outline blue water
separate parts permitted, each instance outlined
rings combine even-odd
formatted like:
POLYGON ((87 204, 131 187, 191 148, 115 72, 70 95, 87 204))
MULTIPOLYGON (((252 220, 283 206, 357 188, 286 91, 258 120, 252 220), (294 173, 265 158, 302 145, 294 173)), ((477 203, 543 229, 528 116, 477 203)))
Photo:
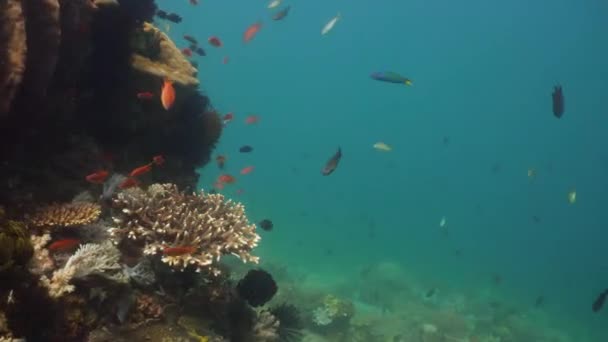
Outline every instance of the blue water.
MULTIPOLYGON (((171 26, 170 35, 185 48, 181 35, 190 33, 202 41, 215 34, 225 42, 220 50, 205 44, 208 57, 198 58, 201 87, 220 113, 235 112, 235 120, 227 125, 216 152, 227 156, 228 171, 236 175, 243 166, 255 165, 254 173, 241 177, 224 192, 244 202, 252 219, 271 218, 276 230, 264 233, 258 253, 265 259, 277 261, 315 273, 347 276, 363 265, 386 260, 398 261, 411 272, 463 291, 480 291, 489 286, 493 273, 502 276, 501 291, 515 302, 531 304, 538 295, 546 297, 546 310, 565 323, 561 328, 577 341, 607 341, 607 311, 593 315, 590 305, 599 292, 608 286, 608 226, 606 222, 608 158, 607 145, 608 110, 608 2, 602 0, 504 1, 486 0, 284 1, 292 7, 286 20, 274 22, 264 0, 203 0, 195 8, 186 1, 160 0, 159 7, 182 14, 185 21, 171 26), (386 70, 398 72, 414 80, 411 87, 373 81, 368 74, 386 70), (567 108, 559 121, 551 114, 551 90, 557 82, 563 85, 567 108), (337 171, 329 177, 320 176, 321 167, 340 145, 344 155, 337 171), (249 45, 241 42, 244 29, 258 20, 264 25, 249 45), (342 18, 331 33, 321 37, 321 27, 340 11, 342 18), (394 149, 386 154, 371 148, 376 141, 384 141, 394 149), (440 233, 439 220, 445 215, 450 234, 447 238, 440 233), (260 117, 259 125, 246 126, 243 119, 253 113, 260 117), (251 154, 240 154, 237 149, 246 143, 255 147, 251 154), (566 194, 575 188, 578 202, 569 205, 566 194), (533 180, 526 175, 531 167, 538 172, 533 180), (229 64, 222 64, 223 56, 230 56, 229 64)), ((220 173, 212 162, 201 170, 201 187, 208 189, 220 173)))

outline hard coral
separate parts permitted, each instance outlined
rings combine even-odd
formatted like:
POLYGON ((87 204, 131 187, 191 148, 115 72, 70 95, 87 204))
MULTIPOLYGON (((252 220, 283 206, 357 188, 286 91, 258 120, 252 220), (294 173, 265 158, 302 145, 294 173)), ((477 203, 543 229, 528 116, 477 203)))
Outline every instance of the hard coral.
POLYGON ((40 208, 29 218, 29 222, 34 226, 39 227, 69 227, 89 224, 97 221, 101 213, 101 208, 98 204, 83 202, 73 202, 75 203, 55 204, 40 208))
POLYGON ((33 255, 33 248, 24 224, 20 222, 7 220, 4 219, 4 212, 2 208, 0 208, 0 272, 4 271, 15 266, 25 266, 33 255))
POLYGON ((177 269, 182 270, 191 265, 198 270, 207 269, 219 272, 212 264, 226 254, 233 254, 245 262, 257 263, 260 259, 250 254, 261 238, 255 233, 255 224, 250 224, 245 214, 245 210, 243 204, 226 201, 223 195, 202 193, 189 195, 179 192, 174 184, 154 184, 145 191, 138 188, 120 192, 112 204, 116 210, 113 219, 116 225, 110 232, 117 243, 129 238, 145 243, 144 253, 149 254, 163 253, 162 260, 177 269))
POLYGON ((135 42, 136 46, 140 48, 139 53, 132 54, 132 66, 137 70, 146 74, 152 75, 160 79, 168 79, 184 86, 194 86, 198 85, 198 81, 196 77, 197 70, 185 57, 169 37, 153 25, 149 23, 143 23, 141 31, 136 34, 135 42))

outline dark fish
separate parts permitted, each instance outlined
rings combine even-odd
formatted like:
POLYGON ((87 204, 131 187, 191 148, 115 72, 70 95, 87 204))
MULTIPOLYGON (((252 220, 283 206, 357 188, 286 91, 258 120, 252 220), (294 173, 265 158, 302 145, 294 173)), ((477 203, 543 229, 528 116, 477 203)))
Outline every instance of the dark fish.
POLYGON ((157 16, 162 19, 166 19, 168 14, 166 14, 168 13, 162 10, 158 10, 156 13, 156 17, 157 16))
POLYGON ((206 53, 204 49, 200 47, 198 47, 194 50, 193 51, 200 56, 206 56, 206 53))
POLYGON ((334 172, 338 165, 341 159, 342 155, 341 148, 339 147, 336 153, 327 161, 325 166, 322 170, 322 175, 327 176, 334 172))
POLYGON ((248 153, 253 151, 253 147, 248 145, 245 145, 243 146, 238 150, 242 153, 248 153))
POLYGON ((606 289, 600 294, 594 302, 592 306, 593 313, 594 312, 598 312, 603 306, 608 295, 608 289, 606 289))
POLYGON ((175 13, 168 13, 165 19, 170 21, 174 23, 179 23, 182 21, 182 17, 179 15, 175 13))
POLYGON ((544 301, 544 296, 540 295, 542 296, 538 296, 535 301, 535 307, 537 307, 537 308, 543 305, 544 301))
POLYGON ((263 219, 263 220, 259 222, 259 227, 266 231, 271 231, 273 228, 273 223, 272 221, 267 219, 263 219))
POLYGON ((436 288, 432 288, 425 294, 425 298, 429 299, 431 298, 436 294, 437 290, 436 288))
MULTIPOLYGON (((193 36, 189 35, 184 35, 183 38, 195 46, 199 43, 198 42, 193 36)), ((191 49, 194 50, 196 49, 191 49)))
POLYGON ((290 6, 287 6, 287 7, 273 15, 272 18, 273 20, 278 21, 283 19, 287 16, 290 9, 290 6))
POLYGON ((377 80, 385 82, 400 84, 404 84, 409 86, 412 85, 412 81, 409 79, 394 72, 386 71, 382 71, 384 72, 375 72, 370 75, 371 78, 377 80))
POLYGON ((556 118, 561 118, 564 112, 565 107, 564 102, 564 98, 561 85, 556 85, 552 94, 552 101, 553 113, 556 118))

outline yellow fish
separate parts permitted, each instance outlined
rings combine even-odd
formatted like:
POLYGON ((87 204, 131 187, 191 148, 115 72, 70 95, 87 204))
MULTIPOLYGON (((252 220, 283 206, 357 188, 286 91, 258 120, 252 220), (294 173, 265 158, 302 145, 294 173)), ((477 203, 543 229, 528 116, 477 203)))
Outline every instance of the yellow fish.
POLYGON ((570 204, 574 204, 576 202, 577 196, 576 190, 573 190, 568 193, 568 200, 570 204))
POLYGON ((373 145, 373 147, 376 149, 382 151, 387 151, 387 152, 392 150, 392 148, 388 145, 383 142, 378 142, 373 145))

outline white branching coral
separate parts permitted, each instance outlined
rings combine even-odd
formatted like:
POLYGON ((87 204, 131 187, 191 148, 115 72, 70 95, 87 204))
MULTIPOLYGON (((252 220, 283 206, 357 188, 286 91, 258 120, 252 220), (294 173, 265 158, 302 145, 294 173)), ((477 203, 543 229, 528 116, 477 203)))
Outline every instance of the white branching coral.
POLYGON ((270 342, 279 341, 278 329, 279 327, 279 321, 276 317, 266 310, 263 310, 257 313, 257 317, 253 329, 253 340, 257 342, 270 342))
POLYGON ((174 184, 153 184, 147 191, 137 188, 125 190, 118 194, 112 203, 115 210, 113 218, 115 226, 109 230, 116 244, 128 238, 144 243, 144 253, 148 255, 162 253, 164 262, 180 270, 192 265, 199 271, 203 269, 218 272, 213 263, 220 260, 221 256, 231 254, 246 262, 258 263, 259 258, 250 254, 261 238, 255 231, 255 224, 251 224, 246 217, 244 205, 227 200, 220 194, 185 194, 178 191, 174 184))
POLYGON ((48 289, 50 296, 54 298, 60 297, 74 290, 74 286, 70 283, 72 279, 83 278, 92 275, 97 275, 119 282, 124 282, 128 281, 128 276, 122 271, 122 267, 119 263, 120 251, 109 241, 102 244, 86 244, 81 246, 68 260, 64 267, 55 271, 50 279, 45 276, 41 276, 41 284, 48 289))
POLYGON ((45 247, 51 239, 51 235, 47 233, 42 235, 31 235, 30 239, 34 250, 34 254, 30 262, 29 268, 32 273, 40 275, 53 269, 54 265, 53 261, 50 256, 47 248, 45 247))

